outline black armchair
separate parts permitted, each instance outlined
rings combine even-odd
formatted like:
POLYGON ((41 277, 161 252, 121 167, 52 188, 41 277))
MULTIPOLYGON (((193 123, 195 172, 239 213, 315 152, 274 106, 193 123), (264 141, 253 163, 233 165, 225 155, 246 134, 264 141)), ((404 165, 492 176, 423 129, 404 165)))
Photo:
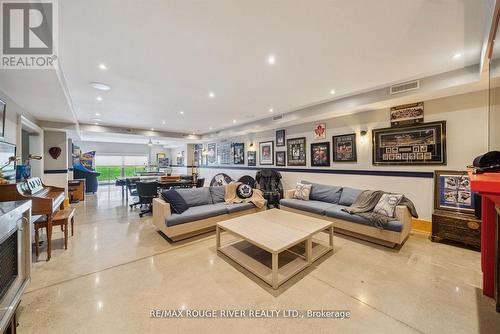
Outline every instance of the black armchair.
POLYGON ((269 206, 279 207, 279 203, 281 198, 283 198, 283 187, 281 181, 282 176, 279 171, 274 170, 270 169, 265 169, 257 172, 256 175, 257 189, 260 189, 263 193, 264 197, 268 202, 269 206))
MULTIPOLYGON (((126 178, 126 182, 125 180, 127 190, 129 193, 130 197, 138 197, 137 188, 137 182, 141 181, 139 177, 132 177, 130 178, 126 178)), ((142 204, 138 201, 139 202, 135 202, 129 205, 130 207, 131 208, 132 208, 142 204)))
POLYGON ((142 206, 142 205, 146 205, 147 208, 139 213, 139 216, 142 218, 144 214, 152 212, 152 203, 154 198, 158 197, 158 182, 136 182, 137 189, 137 193, 139 198, 138 204, 142 206))

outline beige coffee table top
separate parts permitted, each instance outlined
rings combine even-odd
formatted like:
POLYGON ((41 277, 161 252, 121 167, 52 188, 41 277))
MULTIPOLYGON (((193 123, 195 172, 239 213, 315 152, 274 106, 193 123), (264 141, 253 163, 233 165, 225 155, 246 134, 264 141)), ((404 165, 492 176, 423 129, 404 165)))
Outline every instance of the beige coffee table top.
POLYGON ((276 288, 285 281, 308 266, 322 255, 333 249, 333 223, 328 221, 282 210, 272 209, 269 210, 224 221, 217 224, 217 249, 276 288), (244 249, 248 251, 249 247, 243 247, 241 242, 235 242, 221 247, 220 231, 226 231, 267 252, 272 254, 272 267, 268 268, 254 257, 250 256, 244 249), (325 230, 329 230, 330 236, 330 242, 328 246, 312 241, 313 235, 325 230), (279 268, 278 261, 278 254, 286 251, 296 255, 295 259, 279 268), (302 249, 299 244, 303 244, 304 255, 299 254, 302 249))

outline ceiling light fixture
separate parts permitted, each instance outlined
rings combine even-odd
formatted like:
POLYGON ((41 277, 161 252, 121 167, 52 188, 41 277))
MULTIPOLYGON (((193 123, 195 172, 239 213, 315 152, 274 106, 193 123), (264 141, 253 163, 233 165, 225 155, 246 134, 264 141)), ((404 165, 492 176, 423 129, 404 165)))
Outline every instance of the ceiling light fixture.
POLYGON ((330 92, 331 95, 333 95, 337 92, 333 89, 331 89, 330 92))
POLYGON ((267 60, 269 65, 274 65, 276 62, 276 57, 274 55, 270 55, 267 60))
POLYGON ((184 111, 182 111, 178 112, 182 115, 184 114, 184 111))
POLYGON ((215 96, 214 92, 209 92, 208 96, 211 98, 214 98, 215 96))
POLYGON ((166 121, 162 121, 162 124, 165 125, 166 123, 166 121))
POLYGON ((274 109, 273 111, 273 108, 269 108, 269 112, 272 113, 273 113, 274 109))
POLYGON ((152 131, 155 131, 155 129, 153 128, 149 129, 152 131))
POLYGON ((108 69, 106 65, 102 63, 100 64, 99 65, 99 69, 103 70, 107 70, 108 69))
POLYGON ((100 96, 97 96, 96 99, 97 101, 101 101, 104 99, 100 96))
POLYGON ((456 53, 451 57, 456 60, 456 59, 460 59, 462 56, 462 54, 460 53, 456 53))
POLYGON ((213 127, 211 126, 210 125, 209 130, 213 130, 213 127))
POLYGON ((112 88, 108 85, 103 83, 97 82, 92 82, 91 81, 90 86, 98 90, 107 91, 108 91, 112 88))
POLYGON ((233 122, 234 125, 236 122, 237 122, 234 118, 232 122, 233 122))
POLYGON ((97 112, 96 111, 95 116, 101 116, 101 114, 97 112))

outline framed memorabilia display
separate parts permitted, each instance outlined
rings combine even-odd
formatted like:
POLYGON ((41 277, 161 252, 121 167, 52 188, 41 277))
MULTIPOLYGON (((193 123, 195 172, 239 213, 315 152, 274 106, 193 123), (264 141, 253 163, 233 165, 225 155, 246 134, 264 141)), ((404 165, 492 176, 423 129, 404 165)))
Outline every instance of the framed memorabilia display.
POLYGON ((318 123, 320 124, 315 124, 314 129, 314 139, 325 139, 326 137, 326 124, 324 123, 318 123))
POLYGON ((244 156, 244 143, 233 143, 233 163, 236 164, 244 164, 245 159, 244 156))
POLYGON ((209 165, 211 165, 216 164, 217 160, 216 151, 216 143, 209 143, 207 146, 207 161, 209 165))
POLYGON ((276 146, 278 147, 285 146, 285 130, 283 129, 281 130, 277 130, 276 133, 276 146))
POLYGON ((424 121, 424 102, 419 102, 417 103, 408 104, 392 107, 390 109, 390 117, 391 127, 400 127, 423 123, 424 121))
POLYGON ((201 166, 203 163, 203 154, 202 156, 203 150, 203 144, 195 144, 194 147, 194 159, 193 164, 196 166, 201 166))
POLYGON ((279 151, 277 152, 276 153, 276 166, 286 166, 286 151, 279 151))
POLYGON ((0 100, 0 140, 5 138, 5 125, 6 109, 6 105, 4 101, 0 100))
POLYGON ((306 138, 304 137, 297 138, 287 139, 287 160, 288 158, 287 166, 306 166, 306 138))
POLYGON ((312 143, 311 146, 311 166, 316 167, 325 167, 330 166, 330 142, 323 142, 319 143, 312 143))
POLYGON ((470 180, 467 171, 456 171, 436 170, 434 173, 434 189, 435 193, 434 198, 434 208, 437 210, 445 210, 473 214, 475 209, 475 203, 473 194, 470 187, 470 180))
POLYGON ((218 161, 219 164, 231 164, 231 143, 222 143, 217 145, 217 149, 218 161))
POLYGON ((248 151, 247 154, 247 160, 248 166, 256 166, 256 152, 254 151, 248 151))
POLYGON ((357 160, 356 138, 356 134, 355 133, 351 134, 332 136, 333 148, 333 162, 356 162, 357 160))
POLYGON ((372 130, 373 146, 373 165, 446 165, 446 121, 439 121, 437 122, 424 123, 403 128, 392 128, 376 129, 372 130))
POLYGON ((274 163, 274 141, 269 141, 265 142, 260 142, 259 145, 259 164, 262 165, 273 165, 274 163))

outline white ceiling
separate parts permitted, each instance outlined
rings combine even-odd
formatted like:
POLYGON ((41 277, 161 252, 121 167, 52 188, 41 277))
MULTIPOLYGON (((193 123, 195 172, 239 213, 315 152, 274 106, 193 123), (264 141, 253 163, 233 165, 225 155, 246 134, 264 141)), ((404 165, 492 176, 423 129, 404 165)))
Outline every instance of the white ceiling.
MULTIPOLYGON (((479 62, 482 41, 487 24, 487 0, 289 0, 217 1, 159 0, 65 0, 59 2, 60 51, 59 57, 73 106, 80 123, 93 123, 97 117, 102 124, 167 131, 204 133, 234 126, 232 119, 236 120, 238 125, 270 116, 269 107, 277 114, 393 83, 458 69, 479 62), (110 92, 99 92, 89 86, 94 80, 112 85, 110 92), (271 66, 266 62, 269 55, 276 56, 276 64, 271 66), (102 62, 109 68, 104 71, 97 68, 102 62), (459 59, 451 59, 455 53, 463 54, 459 59), (208 98, 209 91, 215 92, 215 99, 208 98), (330 89, 335 89, 336 95, 330 95, 330 89), (98 95, 104 100, 96 101, 98 95)), ((54 71, 1 71, 0 88, 40 120, 71 120, 72 116, 54 71)))

